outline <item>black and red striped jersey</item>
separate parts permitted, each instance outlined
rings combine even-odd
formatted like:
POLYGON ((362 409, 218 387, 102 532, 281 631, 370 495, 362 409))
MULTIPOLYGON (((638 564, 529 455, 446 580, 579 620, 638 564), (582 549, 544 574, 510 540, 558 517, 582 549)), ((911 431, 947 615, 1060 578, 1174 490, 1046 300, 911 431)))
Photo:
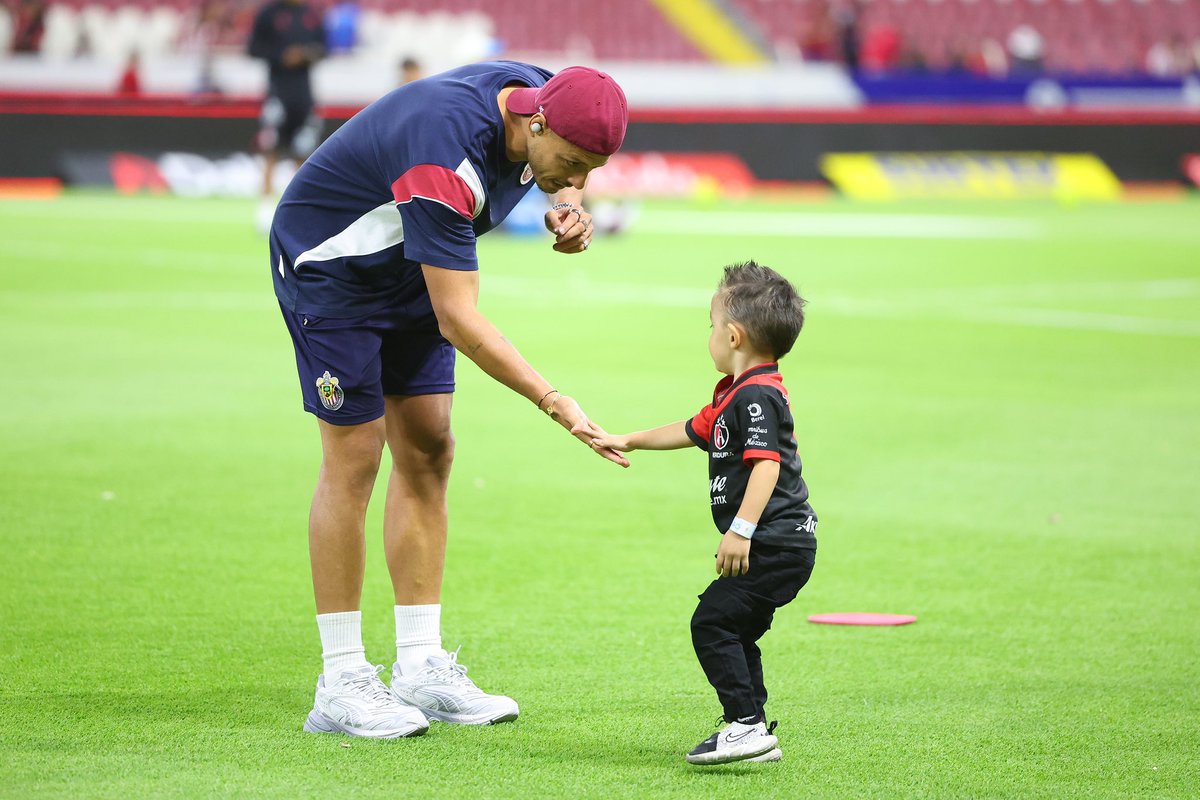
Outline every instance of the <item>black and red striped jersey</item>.
POLYGON ((817 517, 809 502, 809 491, 803 478, 788 396, 776 363, 766 363, 754 367, 737 376, 728 376, 717 384, 712 402, 684 424, 689 439, 709 453, 710 502, 714 523, 722 534, 728 531, 744 497, 753 463, 761 458, 778 461, 780 465, 779 479, 760 519, 753 541, 769 545, 815 550, 817 517))

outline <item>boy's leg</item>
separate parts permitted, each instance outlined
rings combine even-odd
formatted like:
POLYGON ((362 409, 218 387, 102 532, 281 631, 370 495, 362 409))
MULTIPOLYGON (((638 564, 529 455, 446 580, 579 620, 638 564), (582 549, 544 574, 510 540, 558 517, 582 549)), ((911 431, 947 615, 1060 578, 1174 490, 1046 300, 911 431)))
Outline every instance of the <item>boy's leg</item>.
POLYGON ((763 715, 767 697, 763 676, 761 652, 756 643, 771 626, 775 609, 789 603, 810 578, 816 551, 794 551, 760 546, 751 548, 750 572, 742 576, 717 579, 701 596, 701 602, 693 618, 693 642, 702 666, 721 699, 727 720, 763 715))
POLYGON ((752 549, 751 571, 759 570, 752 591, 768 606, 768 610, 743 631, 743 648, 753 682, 758 711, 765 718, 765 705, 769 696, 764 683, 761 652, 756 642, 771 628, 775 610, 790 602, 807 582, 812 571, 816 551, 772 551, 760 547, 757 560, 752 549))
POLYGON ((764 708, 768 698, 768 694, 764 681, 761 653, 756 641, 761 638, 770 627, 774 612, 773 609, 760 624, 753 626, 743 633, 742 645, 751 679, 755 703, 759 714, 765 716, 764 708))
POLYGON ((753 600, 728 579, 720 579, 713 582, 700 596, 700 601, 691 620, 691 627, 694 649, 707 678, 715 690, 721 703, 726 721, 745 720, 758 717, 758 706, 754 686, 754 682, 743 645, 742 632, 756 615, 753 600))

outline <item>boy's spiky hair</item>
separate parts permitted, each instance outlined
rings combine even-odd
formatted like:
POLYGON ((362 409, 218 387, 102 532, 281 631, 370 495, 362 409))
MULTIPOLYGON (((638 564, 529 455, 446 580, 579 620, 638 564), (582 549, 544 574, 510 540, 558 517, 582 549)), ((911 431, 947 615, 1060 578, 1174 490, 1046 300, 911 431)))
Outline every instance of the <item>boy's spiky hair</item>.
POLYGON ((723 277, 718 287, 728 319, 744 327, 752 345, 760 351, 772 353, 775 359, 781 358, 790 351, 804 323, 804 307, 806 303, 792 284, 771 268, 752 261, 725 266, 723 277))

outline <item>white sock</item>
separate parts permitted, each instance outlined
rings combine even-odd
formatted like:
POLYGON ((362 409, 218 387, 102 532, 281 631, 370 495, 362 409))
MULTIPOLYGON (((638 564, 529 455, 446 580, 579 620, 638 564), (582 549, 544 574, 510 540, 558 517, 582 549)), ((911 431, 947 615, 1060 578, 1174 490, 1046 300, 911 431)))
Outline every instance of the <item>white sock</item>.
POLYGON ((429 605, 395 606, 397 662, 402 675, 412 675, 424 667, 427 658, 431 655, 443 653, 440 634, 440 604, 427 604, 429 605))
POLYGON ((322 645, 323 669, 327 685, 335 681, 345 670, 368 665, 362 640, 361 621, 361 611, 321 614, 316 615, 322 645))

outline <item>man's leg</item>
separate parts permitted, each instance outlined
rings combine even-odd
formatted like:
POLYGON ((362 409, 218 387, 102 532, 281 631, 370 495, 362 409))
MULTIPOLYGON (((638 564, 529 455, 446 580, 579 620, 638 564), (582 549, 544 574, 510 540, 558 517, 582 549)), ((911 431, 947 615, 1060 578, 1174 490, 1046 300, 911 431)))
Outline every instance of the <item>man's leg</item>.
POLYGON ((402 606, 440 604, 448 524, 447 490, 454 452, 454 440, 450 427, 452 394, 441 394, 385 397, 386 436, 392 459, 385 511, 384 538, 386 558, 393 584, 396 604, 402 606))
POLYGON ((366 658, 362 644, 360 603, 365 563, 365 513, 378 471, 385 435, 384 421, 380 419, 356 425, 336 426, 319 420, 323 458, 310 512, 309 539, 313 581, 325 668, 317 683, 313 708, 303 726, 306 731, 316 733, 340 733, 375 738, 396 738, 423 734, 429 727, 424 717, 394 700, 366 658))
POLYGON ((358 425, 338 426, 319 420, 322 444, 322 462, 310 512, 309 540, 314 590, 318 614, 359 610, 365 563, 365 519, 367 507, 378 471, 385 437, 385 420, 379 419, 358 425))
POLYGON ((461 724, 486 724, 517 719, 518 706, 511 698, 487 694, 477 688, 457 663, 456 654, 446 654, 440 643, 440 601, 448 525, 447 490, 454 452, 454 440, 450 427, 452 393, 385 397, 388 447, 393 458, 385 512, 385 549, 396 601, 397 663, 393 670, 392 692, 403 702, 418 707, 428 717, 461 724))

